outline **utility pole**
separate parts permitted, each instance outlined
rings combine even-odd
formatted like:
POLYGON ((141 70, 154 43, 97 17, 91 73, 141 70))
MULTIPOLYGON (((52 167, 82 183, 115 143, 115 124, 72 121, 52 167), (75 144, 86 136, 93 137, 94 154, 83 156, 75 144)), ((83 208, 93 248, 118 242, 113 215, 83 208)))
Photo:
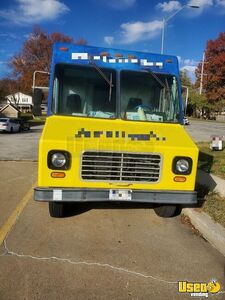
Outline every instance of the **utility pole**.
POLYGON ((162 22, 163 22, 162 32, 161 45, 161 54, 165 53, 164 52, 164 41, 165 27, 165 19, 164 17, 162 22))
POLYGON ((201 69, 200 85, 199 90, 199 94, 201 95, 202 94, 203 84, 204 69, 205 57, 205 52, 203 52, 202 62, 201 69))

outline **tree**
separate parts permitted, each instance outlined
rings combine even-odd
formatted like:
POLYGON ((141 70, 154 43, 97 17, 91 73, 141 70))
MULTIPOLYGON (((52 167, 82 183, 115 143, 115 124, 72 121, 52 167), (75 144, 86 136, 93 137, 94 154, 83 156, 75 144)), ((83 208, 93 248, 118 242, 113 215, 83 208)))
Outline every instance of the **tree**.
POLYGON ((204 93, 201 94, 200 95, 198 90, 192 88, 190 91, 190 99, 189 103, 191 106, 193 111, 193 115, 196 117, 204 116, 206 110, 208 111, 210 107, 209 106, 208 102, 204 93))
MULTIPOLYGON (((194 84, 192 84, 191 80, 188 76, 186 71, 181 71, 181 80, 182 86, 188 88, 188 104, 186 110, 187 115, 192 115, 192 113, 195 117, 200 116, 202 116, 204 113, 205 108, 209 108, 209 105, 207 101, 206 97, 204 93, 200 95, 198 89, 196 89, 194 84)), ((186 96, 186 89, 183 89, 183 92, 182 94, 183 100, 186 96)))
POLYGON ((182 70, 181 72, 180 70, 180 76, 182 87, 182 95, 184 110, 184 114, 191 115, 193 111, 192 107, 190 105, 190 90, 193 88, 192 85, 191 79, 188 77, 187 72, 186 70, 182 70), (187 108, 186 105, 186 103, 187 104, 187 108), (187 98, 188 96, 188 100, 187 98), (187 103, 186 102, 187 100, 187 103))
POLYGON ((5 97, 10 94, 12 95, 19 90, 20 90, 19 82, 15 80, 7 78, 2 78, 4 79, 0 80, 0 102, 4 103, 3 102, 5 101, 5 97))
POLYGON ((193 85, 190 78, 188 77, 187 72, 186 70, 182 70, 180 73, 181 80, 182 86, 192 87, 193 85))
MULTIPOLYGON (((208 100, 209 105, 213 106, 215 109, 220 111, 225 105, 225 32, 222 32, 217 39, 208 41, 206 47, 205 54, 205 58, 203 80, 203 87, 206 94, 207 102, 208 100)), ((199 85, 201 74, 201 68, 202 66, 200 62, 196 71, 197 83, 199 87, 199 85)))
MULTIPOLYGON (((50 72, 50 67, 52 46, 54 42, 69 42, 71 43, 75 41, 70 37, 57 32, 50 34, 43 32, 39 27, 35 27, 30 35, 23 45, 22 51, 16 55, 12 58, 9 64, 13 71, 13 75, 16 79, 23 92, 30 94, 31 92, 32 80, 34 71, 39 70, 47 72, 50 72)), ((46 75, 38 74, 38 85, 43 85, 48 86, 48 79, 46 75)), ((82 44, 86 43, 85 39, 81 39, 76 42, 82 44)))

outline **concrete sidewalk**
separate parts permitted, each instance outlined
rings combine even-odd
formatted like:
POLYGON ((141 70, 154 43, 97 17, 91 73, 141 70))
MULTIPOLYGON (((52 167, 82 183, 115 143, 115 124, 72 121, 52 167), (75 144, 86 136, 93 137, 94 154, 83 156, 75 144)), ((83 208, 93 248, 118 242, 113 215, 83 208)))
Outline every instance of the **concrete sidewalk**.
MULTIPOLYGON (((208 242, 213 246, 222 254, 225 256, 225 228, 219 224, 214 221, 209 215, 203 212, 198 211, 193 208, 186 208, 182 210, 183 214, 189 217, 191 222, 195 228, 199 230, 199 231, 208 242)), ((223 197, 225 197, 225 180, 218 177, 214 175, 206 173, 198 169, 197 179, 197 183, 207 186, 211 192, 214 191, 219 193, 223 197)))

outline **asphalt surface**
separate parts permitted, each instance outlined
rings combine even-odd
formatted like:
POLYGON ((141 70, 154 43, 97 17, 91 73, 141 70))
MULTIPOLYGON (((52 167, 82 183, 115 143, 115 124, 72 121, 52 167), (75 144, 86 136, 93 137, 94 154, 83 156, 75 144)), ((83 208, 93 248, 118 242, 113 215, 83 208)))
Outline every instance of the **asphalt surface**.
POLYGON ((194 141, 198 142, 203 141, 211 141, 211 135, 224 136, 225 139, 225 123, 214 122, 210 121, 202 121, 190 120, 190 125, 186 125, 185 128, 194 140, 194 141))
MULTIPOLYGON (((70 213, 65 219, 54 219, 49 217, 47 203, 38 203, 28 199, 28 203, 14 225, 10 228, 4 244, 0 245, 0 299, 91 299, 195 299, 189 295, 178 293, 178 281, 184 280, 202 282, 208 282, 214 278, 218 280, 224 291, 225 287, 225 258, 199 235, 189 225, 181 223, 181 216, 170 219, 163 219, 156 216, 152 208, 147 206, 123 204, 88 204, 70 207, 70 213)), ((30 161, 0 161, 0 167, 2 178, 0 182, 0 232, 10 215, 31 186, 35 184, 37 169, 37 163, 30 161)), ((0 135, 0 159, 14 159, 21 148, 20 156, 22 160, 28 159, 34 161, 37 157, 37 141, 40 135, 40 129, 27 133, 8 135, 0 135), (6 138, 10 143, 10 151, 6 152, 7 148, 5 144, 6 138), (24 151, 25 140, 29 140, 24 151)), ((218 294, 213 297, 210 293, 209 298, 224 299, 224 294, 218 294)), ((195 132, 200 131, 192 124, 186 128, 195 132)))
POLYGON ((0 160, 36 160, 37 162, 38 152, 38 144, 39 138, 41 134, 43 126, 36 126, 31 128, 29 131, 25 131, 17 133, 8 133, 0 132, 0 160))

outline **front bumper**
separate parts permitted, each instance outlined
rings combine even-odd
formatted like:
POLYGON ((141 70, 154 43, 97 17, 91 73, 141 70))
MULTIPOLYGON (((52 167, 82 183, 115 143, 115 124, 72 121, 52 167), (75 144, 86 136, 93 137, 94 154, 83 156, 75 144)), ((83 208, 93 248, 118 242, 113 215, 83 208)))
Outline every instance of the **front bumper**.
POLYGON ((128 202, 151 203, 176 204, 197 204, 197 192, 182 191, 148 190, 130 190, 131 198, 127 199, 122 199, 113 200, 109 199, 110 189, 100 189, 82 188, 84 189, 74 188, 47 188, 35 187, 34 190, 34 200, 39 201, 45 201, 50 202, 54 201, 65 202, 101 202, 124 201, 128 202))

